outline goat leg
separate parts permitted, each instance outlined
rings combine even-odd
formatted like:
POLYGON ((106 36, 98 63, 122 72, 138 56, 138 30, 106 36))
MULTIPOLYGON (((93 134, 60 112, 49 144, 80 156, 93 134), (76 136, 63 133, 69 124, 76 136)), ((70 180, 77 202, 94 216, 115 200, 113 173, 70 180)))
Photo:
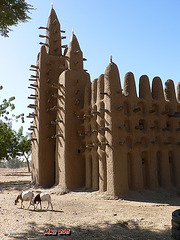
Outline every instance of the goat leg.
POLYGON ((28 207, 29 210, 31 204, 31 200, 28 207))

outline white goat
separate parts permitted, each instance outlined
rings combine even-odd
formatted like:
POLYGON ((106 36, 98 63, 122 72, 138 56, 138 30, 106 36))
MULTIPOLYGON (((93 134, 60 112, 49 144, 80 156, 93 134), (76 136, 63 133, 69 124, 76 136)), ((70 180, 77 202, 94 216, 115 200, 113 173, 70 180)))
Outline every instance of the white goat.
POLYGON ((34 195, 32 191, 24 191, 20 193, 17 197, 15 201, 15 204, 16 206, 19 201, 20 198, 21 202, 21 208, 25 206, 23 206, 23 201, 30 201, 28 208, 29 210, 30 205, 34 205, 32 200, 33 200, 34 195))
POLYGON ((51 201, 51 197, 49 193, 39 193, 39 195, 38 193, 34 199, 34 207, 37 201, 37 204, 40 203, 41 211, 42 209, 41 201, 42 202, 43 201, 47 201, 48 203, 47 209, 48 209, 50 204, 51 206, 52 211, 53 209, 53 207, 51 201))

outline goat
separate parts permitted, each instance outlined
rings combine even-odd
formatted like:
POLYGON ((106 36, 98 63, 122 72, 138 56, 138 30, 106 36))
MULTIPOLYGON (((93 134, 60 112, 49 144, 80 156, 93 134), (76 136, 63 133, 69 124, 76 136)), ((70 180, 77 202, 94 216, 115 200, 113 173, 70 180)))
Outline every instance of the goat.
POLYGON ((15 204, 16 206, 20 199, 21 201, 21 208, 25 206, 23 206, 23 201, 30 201, 28 208, 29 210, 30 205, 34 205, 32 200, 33 200, 34 195, 32 191, 24 191, 20 193, 17 197, 15 201, 15 204))
POLYGON ((37 201, 37 204, 41 203, 40 204, 41 209, 42 211, 42 207, 41 202, 43 201, 47 201, 48 203, 47 209, 48 209, 50 204, 51 206, 52 211, 53 209, 53 207, 51 201, 51 197, 49 193, 39 193, 39 195, 38 193, 34 199, 34 207, 37 201))

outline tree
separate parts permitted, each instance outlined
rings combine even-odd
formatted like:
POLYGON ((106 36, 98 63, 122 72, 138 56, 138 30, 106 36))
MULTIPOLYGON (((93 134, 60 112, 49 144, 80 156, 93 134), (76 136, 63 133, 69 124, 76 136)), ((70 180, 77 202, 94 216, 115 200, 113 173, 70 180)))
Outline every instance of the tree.
POLYGON ((23 127, 21 127, 18 132, 17 137, 18 135, 18 142, 17 147, 19 152, 19 156, 24 157, 27 163, 28 170, 30 173, 30 167, 29 158, 31 154, 31 142, 29 140, 29 135, 24 136, 23 133, 23 127))
POLYGON ((21 22, 26 22, 31 19, 29 16, 30 11, 34 9, 33 6, 25 2, 25 0, 0 0, 0 32, 1 36, 8 37, 9 32, 13 30, 11 28, 12 26, 16 26, 21 22))
MULTIPOLYGON (((10 115, 10 111, 11 113, 15 108, 15 106, 13 102, 15 99, 14 95, 13 97, 11 97, 7 100, 8 99, 4 99, 0 105, 0 117, 4 119, 3 120, 8 122, 17 121, 18 121, 20 118, 23 124, 24 122, 24 113, 21 114, 16 116, 13 114, 10 115)), ((0 86, 0 90, 4 89, 3 88, 3 86, 0 86)))
POLYGON ((14 158, 18 155, 18 151, 16 147, 17 143, 17 139, 15 131, 13 131, 10 125, 0 120, 0 160, 4 160, 5 159, 10 160, 8 159, 14 158))
MULTIPOLYGON (((14 106, 13 101, 16 97, 12 97, 7 100, 8 99, 4 99, 0 105, 0 161, 5 160, 9 161, 16 158, 18 159, 24 157, 27 163, 29 173, 30 171, 29 157, 31 153, 31 143, 29 140, 29 135, 24 136, 23 133, 23 127, 21 127, 16 133, 16 131, 12 129, 12 121, 18 121, 20 118, 23 124, 24 120, 24 114, 21 114, 17 116, 13 115, 15 114, 10 114, 15 108, 15 104, 14 106)), ((0 86, 0 90, 2 90, 3 86, 0 86)))
POLYGON ((29 155, 30 157, 31 151, 31 143, 28 138, 30 137, 28 135, 24 136, 23 133, 23 127, 21 127, 16 133, 16 131, 12 129, 12 127, 10 123, 6 123, 0 120, 0 161, 3 160, 9 161, 16 158, 18 159, 24 157, 27 163, 28 170, 30 173, 29 155))

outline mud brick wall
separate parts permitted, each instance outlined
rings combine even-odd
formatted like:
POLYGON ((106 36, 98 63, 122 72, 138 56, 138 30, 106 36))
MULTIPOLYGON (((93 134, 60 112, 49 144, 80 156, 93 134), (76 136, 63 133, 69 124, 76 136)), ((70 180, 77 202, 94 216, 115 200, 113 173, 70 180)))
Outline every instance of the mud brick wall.
MULTIPOLYGON (((86 184, 87 188, 98 189, 103 191, 107 189, 108 193, 114 195, 119 195, 130 190, 155 189, 162 187, 166 188, 175 187, 179 187, 180 180, 179 176, 180 165, 179 156, 180 125, 179 84, 176 95, 173 80, 167 80, 163 89, 162 83, 160 77, 155 77, 152 82, 152 91, 151 91, 148 77, 144 74, 139 80, 139 96, 137 96, 134 75, 130 72, 125 75, 123 90, 121 86, 118 69, 116 65, 111 61, 106 69, 105 74, 92 82, 91 104, 88 106, 91 110, 91 114, 88 119, 91 127, 88 132, 90 135, 86 140, 86 147, 92 153, 85 158, 88 163, 86 184)), ((84 109, 87 109, 86 103, 84 109)))
POLYGON ((29 128, 32 132, 32 179, 35 184, 45 187, 50 187, 55 184, 62 188, 72 190, 84 186, 88 189, 106 191, 111 195, 118 196, 132 190, 167 188, 180 188, 180 84, 177 85, 176 93, 173 81, 168 79, 163 87, 160 77, 154 77, 151 88, 148 76, 144 75, 139 78, 139 97, 137 94, 135 80, 133 73, 129 72, 125 75, 123 84, 121 83, 119 71, 117 66, 111 59, 104 73, 91 82, 90 76, 83 67, 83 54, 74 31, 68 47, 61 44, 61 40, 65 38, 61 36, 62 31, 56 13, 52 7, 49 16, 47 26, 39 28, 46 30, 46 35, 39 36, 46 39, 38 55, 37 64, 31 66, 32 73, 29 88, 35 92, 28 97, 35 102, 28 106, 32 111, 28 117, 33 119, 29 128), (63 54, 62 47, 66 47, 63 54))
MULTIPOLYGON (((35 109, 34 113, 29 116, 33 118, 33 125, 30 127, 32 131, 32 179, 34 183, 41 186, 46 187, 52 186, 55 182, 55 162, 56 140, 56 129, 57 107, 57 95, 58 91, 57 87, 59 76, 67 67, 66 65, 65 56, 62 56, 61 36, 61 32, 60 25, 55 12, 53 7, 50 12, 48 20, 47 27, 41 29, 46 29, 46 35, 39 35, 46 39, 46 43, 42 46, 38 57, 37 65, 32 67, 37 70, 36 76, 31 76, 34 78, 35 82, 32 87, 34 88, 35 94, 31 95, 34 99, 35 103, 34 107, 35 109)), ((29 107, 33 106, 30 103, 29 107)))

